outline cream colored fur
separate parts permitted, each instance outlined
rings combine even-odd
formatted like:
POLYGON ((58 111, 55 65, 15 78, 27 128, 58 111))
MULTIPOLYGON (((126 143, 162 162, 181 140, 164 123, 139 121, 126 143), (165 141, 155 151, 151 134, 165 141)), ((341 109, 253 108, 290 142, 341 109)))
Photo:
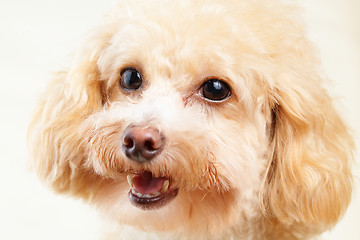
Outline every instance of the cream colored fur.
POLYGON ((120 226, 118 231, 108 235, 110 239, 307 239, 331 228, 344 213, 351 198, 352 182, 350 167, 353 143, 347 128, 335 110, 331 99, 323 86, 324 81, 313 48, 305 36, 302 24, 295 7, 286 5, 276 0, 186 0, 182 1, 164 0, 121 0, 102 25, 95 29, 77 52, 69 69, 58 73, 48 85, 31 124, 28 141, 33 154, 33 162, 40 177, 58 192, 82 198, 94 205, 120 226), (157 210, 145 211, 132 206, 127 197, 129 189, 126 179, 127 171, 149 170, 156 176, 170 176, 179 189, 179 194, 171 203, 157 210), (167 138, 165 149, 157 158, 146 164, 129 161, 121 150, 121 139, 125 128, 132 124, 139 124, 158 128, 167 138), (217 77, 226 81, 232 89, 231 98, 221 102, 209 102, 199 96, 198 89, 206 79, 217 77), (144 87, 131 93, 125 92, 117 85, 121 70, 130 66, 140 70, 145 81, 144 87))

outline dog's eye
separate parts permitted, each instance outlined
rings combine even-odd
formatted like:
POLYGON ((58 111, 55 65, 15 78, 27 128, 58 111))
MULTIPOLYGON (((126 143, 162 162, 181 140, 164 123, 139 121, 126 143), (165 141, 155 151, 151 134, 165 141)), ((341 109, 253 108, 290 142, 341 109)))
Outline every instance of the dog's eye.
POLYGON ((212 101, 219 101, 223 100, 227 98, 231 95, 231 91, 229 85, 223 81, 216 79, 212 79, 203 83, 203 84, 200 89, 200 94, 205 98, 212 101))
POLYGON ((135 69, 131 68, 127 68, 121 72, 121 76, 119 82, 120 85, 124 90, 131 91, 135 90, 141 87, 142 83, 142 78, 140 72, 135 69))

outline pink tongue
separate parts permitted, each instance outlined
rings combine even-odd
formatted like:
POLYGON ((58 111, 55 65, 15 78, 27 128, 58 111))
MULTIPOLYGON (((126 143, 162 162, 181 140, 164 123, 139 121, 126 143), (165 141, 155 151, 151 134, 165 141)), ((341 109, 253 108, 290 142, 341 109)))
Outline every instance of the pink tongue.
POLYGON ((142 172, 144 173, 139 173, 134 176, 133 179, 133 185, 136 192, 144 194, 152 194, 156 192, 160 192, 161 189, 163 185, 166 180, 167 179, 162 177, 158 178, 152 177, 152 176, 151 172, 142 172))

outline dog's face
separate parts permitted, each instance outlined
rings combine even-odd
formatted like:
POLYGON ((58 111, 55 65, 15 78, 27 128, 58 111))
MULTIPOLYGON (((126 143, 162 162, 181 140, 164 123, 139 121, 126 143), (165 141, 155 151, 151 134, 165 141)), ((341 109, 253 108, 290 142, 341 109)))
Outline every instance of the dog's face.
MULTIPOLYGON (((87 117, 81 125, 87 165, 103 178, 110 178, 121 183, 112 191, 110 199, 116 200, 110 206, 122 201, 122 209, 111 210, 129 222, 144 222, 144 226, 182 220, 190 216, 195 219, 201 219, 209 209, 209 205, 214 205, 212 209, 221 209, 221 214, 217 216, 216 227, 233 212, 250 211, 254 204, 258 204, 257 195, 267 162, 265 156, 269 143, 268 124, 271 120, 270 111, 266 112, 263 106, 265 92, 257 93, 242 73, 250 71, 246 66, 246 55, 253 49, 248 49, 246 30, 239 30, 226 25, 209 11, 184 23, 184 18, 190 18, 192 14, 166 17, 171 24, 162 27, 164 16, 145 16, 136 17, 137 21, 126 21, 112 38, 111 42, 101 54, 97 62, 103 87, 107 100, 103 108, 87 117), (149 224, 146 215, 160 220, 149 224), (188 28, 192 21, 205 23, 188 28), (235 41, 228 37, 236 34, 240 41, 235 41), (236 201, 241 203, 241 208, 237 210, 236 201), (234 55, 233 50, 243 49, 234 55), (154 209, 148 213, 142 210, 154 209), (174 221, 170 216, 178 216, 174 221)), ((252 77, 253 85, 260 86, 260 80, 252 77)), ((206 216, 202 223, 208 225, 206 216)), ((109 195, 103 199, 108 201, 109 195)), ((171 226, 179 226, 172 222, 171 226)))
POLYGON ((278 9, 257 1, 235 1, 231 3, 161 1, 145 2, 132 1, 120 4, 112 16, 111 21, 97 31, 78 53, 74 65, 68 73, 60 73, 50 86, 48 102, 43 102, 34 120, 34 126, 40 122, 44 125, 29 136, 37 145, 35 152, 39 172, 60 191, 70 192, 90 200, 118 221, 148 230, 176 230, 187 229, 198 232, 221 232, 230 228, 245 229, 265 215, 269 222, 304 225, 334 223, 349 201, 351 178, 347 163, 348 155, 351 151, 351 141, 341 121, 333 110, 326 93, 321 87, 311 50, 297 24, 284 17, 289 9, 283 7, 278 9), (341 192, 345 198, 340 201, 336 196, 341 192), (344 187, 336 189, 340 182, 344 187), (340 174, 334 174, 340 167, 340 174))

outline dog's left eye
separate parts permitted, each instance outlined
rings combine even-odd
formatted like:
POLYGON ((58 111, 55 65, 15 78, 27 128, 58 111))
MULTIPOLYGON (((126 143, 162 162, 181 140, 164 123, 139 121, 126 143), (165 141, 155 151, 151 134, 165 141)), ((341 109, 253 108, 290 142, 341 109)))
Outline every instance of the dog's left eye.
POLYGON ((223 81, 216 79, 212 79, 203 83, 201 87, 199 92, 201 96, 209 100, 214 101, 221 101, 227 98, 231 95, 231 90, 228 84, 223 81))
POLYGON ((131 91, 135 90, 141 87, 142 83, 142 78, 140 72, 135 69, 131 68, 127 68, 121 72, 121 76, 119 80, 119 83, 120 85, 124 90, 131 91))

